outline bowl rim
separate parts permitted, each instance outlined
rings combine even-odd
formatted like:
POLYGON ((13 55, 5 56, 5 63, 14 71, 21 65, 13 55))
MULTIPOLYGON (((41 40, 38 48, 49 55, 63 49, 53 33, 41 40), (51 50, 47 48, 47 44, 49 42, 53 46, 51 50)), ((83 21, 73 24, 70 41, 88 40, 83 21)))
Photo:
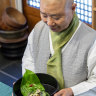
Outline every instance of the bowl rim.
POLYGON ((8 31, 4 30, 0 30, 0 34, 6 34, 6 33, 10 34, 23 32, 23 31, 28 29, 28 25, 24 27, 24 28, 16 30, 12 30, 8 31))

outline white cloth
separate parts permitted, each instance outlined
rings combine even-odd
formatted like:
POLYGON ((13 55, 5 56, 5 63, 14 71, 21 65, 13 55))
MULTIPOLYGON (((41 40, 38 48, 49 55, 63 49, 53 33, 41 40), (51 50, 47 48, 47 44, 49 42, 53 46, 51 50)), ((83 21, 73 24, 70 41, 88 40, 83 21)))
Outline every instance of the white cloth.
MULTIPOLYGON (((81 83, 71 87, 73 91, 74 95, 77 95, 85 92, 95 87, 96 87, 96 40, 93 45, 90 49, 89 53, 88 54, 87 64, 88 68, 88 80, 83 82, 81 82, 81 83)), ((33 47, 32 42, 32 37, 33 39, 32 35, 33 37, 32 32, 33 34, 34 30, 33 28, 33 33, 32 31, 28 39, 28 43, 23 57, 22 62, 22 74, 24 74, 25 70, 26 69, 33 70, 31 71, 35 72, 34 64, 34 60, 31 58, 35 57, 31 55, 33 54, 31 54, 33 50, 32 45, 33 47)), ((51 39, 50 40, 50 50, 53 55, 54 53, 54 49, 53 51, 51 39)), ((77 27, 79 27, 81 23, 79 23, 79 26, 77 27)), ((49 37, 50 39, 50 35, 49 33, 49 37)), ((65 48, 62 49, 62 50, 63 51, 65 48)), ((68 45, 66 44, 67 45, 63 47, 65 47, 68 45)))

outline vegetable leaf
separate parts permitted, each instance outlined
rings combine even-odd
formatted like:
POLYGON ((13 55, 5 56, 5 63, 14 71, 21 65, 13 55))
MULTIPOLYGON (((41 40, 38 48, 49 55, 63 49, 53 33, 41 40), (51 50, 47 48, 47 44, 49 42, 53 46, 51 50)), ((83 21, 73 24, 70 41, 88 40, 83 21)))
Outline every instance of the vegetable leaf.
POLYGON ((39 89, 41 91, 45 91, 45 89, 42 84, 41 84, 39 79, 35 73, 27 69, 26 70, 26 71, 24 75, 23 76, 21 83, 20 89, 23 96, 29 96, 32 92, 34 94, 36 91, 37 90, 39 89))

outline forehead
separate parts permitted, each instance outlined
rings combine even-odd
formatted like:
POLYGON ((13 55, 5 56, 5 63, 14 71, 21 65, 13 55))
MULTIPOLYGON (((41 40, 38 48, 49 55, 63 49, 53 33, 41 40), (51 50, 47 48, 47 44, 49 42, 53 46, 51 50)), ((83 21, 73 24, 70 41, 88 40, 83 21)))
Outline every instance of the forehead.
POLYGON ((41 0, 40 3, 40 11, 44 13, 55 13, 56 14, 57 13, 64 12, 65 4, 65 0, 59 0, 61 1, 57 0, 59 1, 55 0, 41 0), (62 5, 62 6, 61 7, 61 5, 62 5))

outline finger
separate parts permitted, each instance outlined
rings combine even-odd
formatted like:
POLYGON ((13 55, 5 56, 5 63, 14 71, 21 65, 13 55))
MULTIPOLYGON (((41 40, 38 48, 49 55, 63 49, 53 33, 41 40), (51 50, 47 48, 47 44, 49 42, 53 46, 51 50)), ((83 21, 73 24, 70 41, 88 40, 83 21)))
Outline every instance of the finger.
POLYGON ((55 96, 61 96, 62 95, 61 92, 58 92, 53 95, 55 96))
POLYGON ((63 88, 62 90, 61 90, 54 94, 54 96, 64 96, 65 91, 64 90, 63 88))
POLYGON ((54 96, 61 96, 58 94, 54 94, 54 96))

